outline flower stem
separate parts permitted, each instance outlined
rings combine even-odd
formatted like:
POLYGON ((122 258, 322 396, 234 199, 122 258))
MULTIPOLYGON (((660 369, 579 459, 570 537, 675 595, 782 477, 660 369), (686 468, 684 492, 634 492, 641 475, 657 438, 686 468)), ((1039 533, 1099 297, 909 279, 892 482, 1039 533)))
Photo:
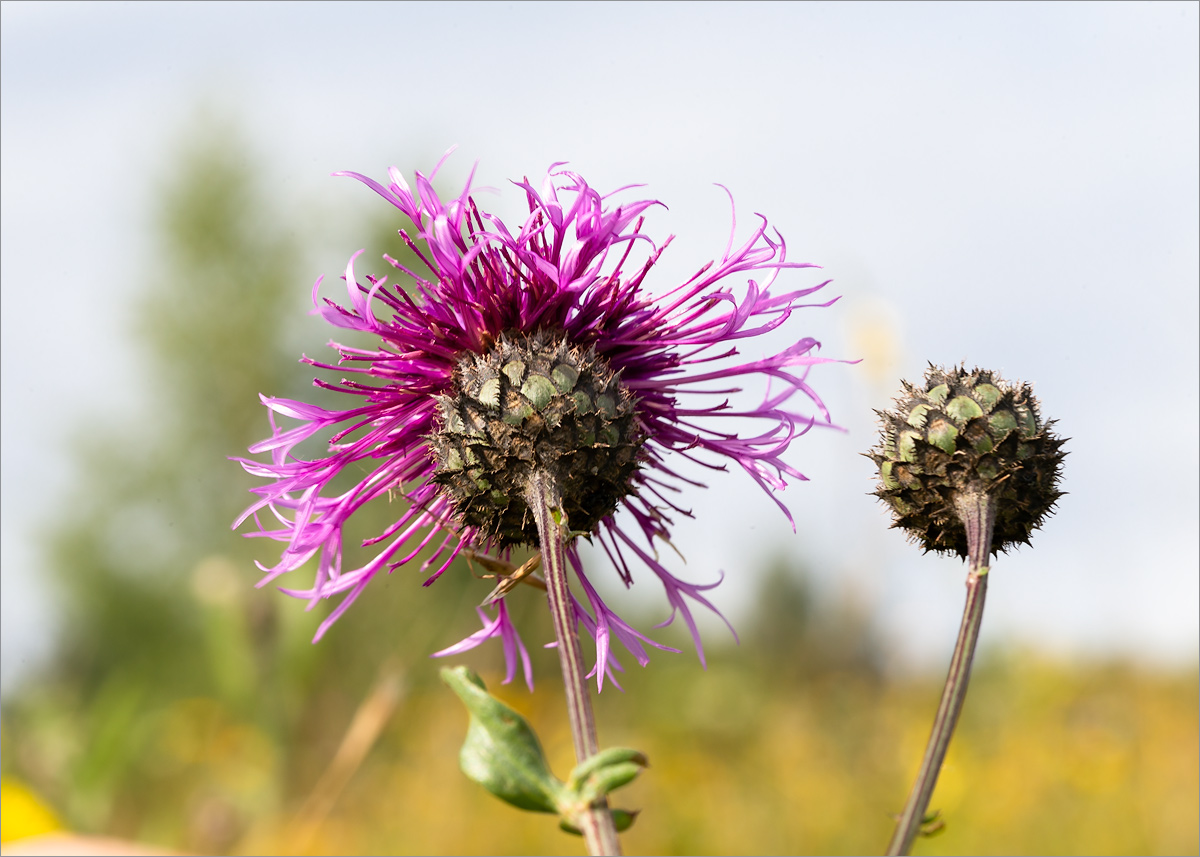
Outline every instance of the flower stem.
MULTIPOLYGON (((527 504, 534 516, 538 531, 549 604, 555 629, 577 762, 582 763, 599 751, 596 729, 568 583, 564 537, 566 522, 556 481, 550 474, 539 470, 531 475, 525 494, 527 504)), ((616 829, 605 798, 600 800, 579 820, 590 854, 595 855, 619 855, 621 851, 616 829)))
POLYGON ((967 595, 962 622, 951 661, 944 689, 923 760, 907 804, 900 818, 887 850, 887 855, 906 855, 926 818, 927 808, 964 702, 982 619, 988 580, 988 565, 995 520, 995 504, 985 492, 966 490, 956 499, 956 510, 967 532, 969 569, 966 583, 967 595))

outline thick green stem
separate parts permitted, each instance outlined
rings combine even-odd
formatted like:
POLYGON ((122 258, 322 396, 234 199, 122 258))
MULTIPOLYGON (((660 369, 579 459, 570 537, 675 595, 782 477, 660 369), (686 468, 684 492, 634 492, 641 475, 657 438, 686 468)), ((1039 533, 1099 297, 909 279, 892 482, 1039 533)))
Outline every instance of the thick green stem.
POLYGON ((887 855, 904 855, 908 854, 925 818, 931 796, 964 702, 982 619, 988 580, 988 565, 995 520, 994 502, 983 491, 964 491, 955 504, 967 533, 969 570, 966 583, 967 597, 962 622, 951 661, 943 693, 923 759, 907 804, 900 818, 887 851, 887 855))
MULTIPOLYGON (((555 629, 577 762, 582 763, 599 751, 595 724, 569 588, 564 538, 565 518, 557 485, 553 477, 543 470, 531 475, 525 497, 527 504, 533 514, 538 531, 549 604, 555 629)), ((601 799, 579 821, 591 855, 619 855, 621 851, 616 829, 606 800, 601 799)))

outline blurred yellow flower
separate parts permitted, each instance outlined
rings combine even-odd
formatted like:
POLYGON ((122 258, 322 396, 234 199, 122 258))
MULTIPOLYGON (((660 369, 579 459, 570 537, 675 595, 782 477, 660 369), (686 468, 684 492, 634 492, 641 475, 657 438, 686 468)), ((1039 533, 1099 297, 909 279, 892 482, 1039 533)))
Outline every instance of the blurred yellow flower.
POLYGON ((2 777, 0 781, 0 842, 7 843, 16 840, 47 833, 61 829, 62 825, 55 813, 36 795, 24 784, 12 778, 2 777))

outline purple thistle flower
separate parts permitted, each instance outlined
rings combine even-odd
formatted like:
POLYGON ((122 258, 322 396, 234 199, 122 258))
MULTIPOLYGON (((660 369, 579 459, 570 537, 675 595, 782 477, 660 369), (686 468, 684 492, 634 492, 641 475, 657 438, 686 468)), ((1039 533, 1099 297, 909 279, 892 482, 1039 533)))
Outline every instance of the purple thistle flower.
MULTIPOLYGON (((247 472, 272 480, 233 526, 253 515, 261 535, 286 544, 279 562, 265 571, 260 587, 318 557, 315 582, 308 588, 282 590, 311 602, 343 596, 315 634, 318 640, 380 571, 396 569, 428 551, 421 567, 434 582, 464 550, 500 552, 530 539, 521 528, 523 501, 481 483, 478 513, 453 482, 465 478, 458 451, 438 439, 460 415, 456 404, 475 360, 484 379, 480 401, 495 403, 500 388, 529 413, 542 386, 555 396, 576 381, 513 378, 509 385, 484 364, 490 355, 554 351, 574 375, 594 371, 599 379, 590 392, 602 430, 614 434, 595 448, 627 448, 610 493, 581 502, 571 514, 605 550, 627 587, 633 583, 633 568, 644 564, 661 581, 672 609, 662 628, 682 613, 703 663, 703 648, 688 599, 720 614, 704 594, 718 583, 689 584, 672 575, 657 559, 654 540, 669 541, 670 513, 690 514, 664 495, 691 481, 671 469, 671 453, 720 471, 733 461, 770 494, 804 475, 781 459, 792 441, 816 424, 832 425, 827 410, 806 379, 820 344, 809 337, 770 357, 742 363, 733 342, 775 330, 802 306, 806 298, 827 284, 776 295, 769 291, 781 269, 817 267, 788 261, 782 236, 769 237, 765 218, 735 247, 736 215, 724 254, 683 283, 652 298, 642 285, 671 238, 657 246, 640 228, 653 199, 616 205, 594 190, 578 175, 554 164, 539 190, 521 181, 531 213, 515 231, 475 205, 470 188, 444 203, 430 184, 445 156, 428 178, 417 172, 415 193, 393 167, 388 186, 348 171, 404 214, 413 226, 399 234, 425 267, 414 271, 385 256, 400 273, 403 287, 369 276, 360 284, 351 258, 345 271, 347 306, 314 296, 316 311, 333 325, 377 336, 379 348, 366 350, 330 343, 340 354, 336 367, 304 357, 302 363, 351 374, 337 383, 316 379, 316 385, 358 397, 358 406, 336 412, 288 399, 260 397, 270 411, 272 437, 249 448, 251 453, 270 453, 270 463, 241 459, 247 472), (364 504, 391 494, 403 495, 410 504, 384 532, 364 542, 379 552, 360 569, 342 569, 342 526, 364 504), (756 408, 734 411, 726 397, 757 376, 768 379, 768 391, 756 408), (326 456, 306 461, 292 452, 297 444, 328 429, 333 432, 326 456), (724 417, 754 418, 764 425, 762 432, 749 438, 718 430, 724 417), (368 474, 340 495, 330 492, 330 482, 350 466, 368 474), (737 294, 722 282, 751 273, 761 276, 737 294), (602 418, 623 414, 628 427, 621 436, 602 418), (612 514, 620 501, 633 521, 618 524, 612 514), (276 424, 276 414, 301 421, 290 429, 276 424), (265 525, 258 514, 266 508, 280 525, 265 525), (609 412, 605 388, 621 400, 609 412), (797 396, 813 413, 797 410, 797 396)), ((614 640, 645 666, 648 646, 667 649, 629 626, 607 607, 587 578, 573 541, 567 551, 588 603, 574 602, 576 618, 595 639, 597 683, 621 668, 611 649, 614 640)), ((457 654, 494 637, 502 638, 510 681, 519 658, 531 687, 529 658, 501 599, 492 618, 480 609, 483 629, 437 655, 457 654)), ((563 396, 558 407, 570 419, 584 407, 563 396)))

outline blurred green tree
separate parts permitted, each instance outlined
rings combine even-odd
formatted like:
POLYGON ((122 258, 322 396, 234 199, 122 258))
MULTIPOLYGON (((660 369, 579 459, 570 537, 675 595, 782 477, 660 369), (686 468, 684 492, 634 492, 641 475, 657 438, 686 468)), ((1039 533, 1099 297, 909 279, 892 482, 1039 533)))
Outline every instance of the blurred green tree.
MULTIPOLYGON (((81 829, 152 838, 203 851, 225 849, 245 831, 251 813, 282 806, 312 789, 385 660, 400 652, 402 662, 416 662, 478 627, 471 609, 489 588, 464 571, 445 575, 433 591, 423 591, 416 573, 382 579, 316 647, 309 643, 327 605, 306 614, 304 603, 251 588, 258 578, 252 561, 274 562, 279 545, 231 533, 229 524, 252 499, 248 489, 257 483, 229 459, 270 433, 260 394, 302 398, 338 408, 327 391, 308 389, 313 371, 297 365, 298 353, 321 354, 329 329, 306 314, 312 265, 323 216, 283 204, 234 121, 202 111, 182 133, 157 194, 153 259, 131 308, 130 345, 138 352, 144 408, 84 426, 74 450, 76 485, 42 539, 64 619, 52 672, 6 704, 6 731, 22 733, 14 764, 81 829), (239 723, 255 738, 234 755, 256 759, 264 784, 252 795, 229 775, 198 773, 220 755, 214 743, 239 723), (160 819, 152 830, 141 827, 146 818, 160 819)), ((356 230, 369 238, 360 268, 383 273, 383 252, 416 268, 414 256, 395 234, 399 217, 375 217, 356 230)), ((379 532, 400 508, 379 503, 355 522, 363 535, 379 532)), ((410 674, 408 682, 435 682, 436 663, 410 674)), ((358 247, 335 247, 337 271, 358 247)))

